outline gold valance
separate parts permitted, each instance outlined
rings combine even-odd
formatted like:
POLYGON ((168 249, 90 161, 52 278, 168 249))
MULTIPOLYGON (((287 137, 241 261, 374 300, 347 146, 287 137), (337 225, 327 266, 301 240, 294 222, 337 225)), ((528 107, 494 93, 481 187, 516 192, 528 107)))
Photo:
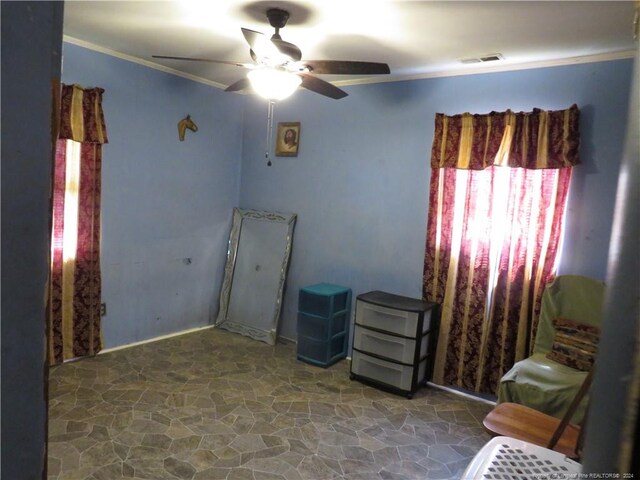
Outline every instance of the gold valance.
POLYGON ((531 112, 492 112, 488 114, 473 114, 467 113, 450 116, 440 113, 436 114, 431 164, 432 168, 451 168, 481 170, 494 165, 534 169, 571 167, 580 163, 578 157, 579 139, 579 110, 575 104, 566 110, 548 111, 535 109, 531 112))
POLYGON ((59 134, 59 139, 69 139, 83 143, 95 143, 102 144, 108 142, 102 107, 102 95, 104 90, 100 88, 85 89, 77 85, 63 85, 61 88, 59 134))

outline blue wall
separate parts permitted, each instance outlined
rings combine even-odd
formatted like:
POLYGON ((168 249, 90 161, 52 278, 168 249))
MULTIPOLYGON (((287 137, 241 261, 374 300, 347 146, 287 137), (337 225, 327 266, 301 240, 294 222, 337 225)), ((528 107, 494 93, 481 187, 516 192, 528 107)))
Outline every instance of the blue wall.
POLYGON ((226 93, 218 89, 74 45, 65 42, 63 53, 63 82, 105 88, 103 104, 110 142, 103 146, 102 247, 103 301, 107 303, 107 316, 103 318, 104 347, 113 347, 207 324, 217 310, 218 296, 224 266, 232 209, 238 202, 241 156, 244 97, 226 93), (183 143, 178 140, 177 123, 189 113, 200 129, 196 134, 188 130, 183 143))
POLYGON ((1 206, 1 248, 2 252, 1 293, 1 426, 2 450, 0 470, 4 479, 35 480, 45 478, 47 405, 45 340, 46 310, 44 297, 49 270, 51 161, 53 157, 51 131, 51 82, 59 81, 62 38, 63 2, 1 2, 1 68, 2 72, 1 111, 1 206))
POLYGON ((581 108, 582 165, 575 169, 569 199, 565 243, 558 272, 605 278, 616 186, 625 130, 632 63, 631 59, 551 68, 348 87, 349 97, 336 101, 303 91, 276 105, 275 122, 301 121, 301 140, 298 158, 273 157, 273 166, 267 168, 263 154, 266 123, 266 104, 254 98, 248 101, 245 115, 240 203, 242 207, 298 213, 298 220, 280 331, 283 336, 296 338, 297 291, 300 287, 322 281, 350 286, 356 294, 377 289, 420 298, 428 202, 429 163, 435 112, 454 114, 465 112, 482 113, 507 110, 564 109, 575 103, 581 108))
POLYGON ((429 162, 435 113, 485 112, 506 110, 563 109, 576 102, 581 109, 582 165, 575 169, 569 199, 565 243, 558 272, 582 274, 604 279, 619 165, 622 152, 632 61, 625 60, 510 72, 345 87, 350 96, 337 102, 303 90, 275 106, 275 122, 301 121, 301 144, 298 157, 272 157, 273 166, 268 167, 264 158, 267 104, 258 98, 227 94, 218 89, 65 43, 62 81, 105 88, 104 106, 110 141, 104 148, 103 201, 103 297, 109 311, 103 322, 105 346, 112 347, 206 324, 216 315, 232 206, 297 213, 298 219, 280 330, 282 336, 296 338, 297 289, 321 280, 350 286, 356 294, 377 289, 420 298, 428 202, 429 162), (176 122, 189 112, 200 127, 199 133, 187 132, 185 143, 177 140, 176 122))

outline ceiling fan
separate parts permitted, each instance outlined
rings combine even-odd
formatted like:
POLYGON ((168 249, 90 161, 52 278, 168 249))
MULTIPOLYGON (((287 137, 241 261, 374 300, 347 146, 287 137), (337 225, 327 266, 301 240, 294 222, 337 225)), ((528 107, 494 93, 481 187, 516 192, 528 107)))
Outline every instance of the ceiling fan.
POLYGON ((153 55, 154 58, 227 64, 233 65, 251 70, 247 76, 228 86, 225 91, 236 92, 252 87, 260 95, 270 100, 279 100, 287 97, 300 86, 316 93, 335 99, 344 98, 348 94, 334 85, 315 76, 321 74, 354 75, 389 74, 390 70, 386 63, 332 60, 302 60, 301 50, 296 45, 282 40, 279 30, 285 26, 289 18, 289 12, 276 8, 272 8, 266 11, 267 19, 276 32, 269 38, 261 33, 242 27, 242 33, 250 48, 250 55, 255 63, 247 63, 199 58, 153 55))

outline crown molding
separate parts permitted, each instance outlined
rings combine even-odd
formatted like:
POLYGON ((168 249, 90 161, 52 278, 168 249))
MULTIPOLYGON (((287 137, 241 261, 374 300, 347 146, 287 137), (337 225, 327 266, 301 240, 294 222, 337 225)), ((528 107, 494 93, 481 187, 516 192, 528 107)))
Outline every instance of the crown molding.
POLYGON ((480 74, 514 71, 581 64, 628 59, 634 58, 636 52, 632 50, 626 50, 624 51, 614 52, 582 56, 578 56, 531 62, 507 64, 503 65, 487 65, 463 68, 452 70, 445 70, 412 75, 374 78, 361 80, 349 80, 330 82, 337 86, 345 86, 366 84, 395 82, 447 77, 464 76, 480 74))
MULTIPOLYGON (((497 65, 485 65, 411 75, 389 76, 382 76, 374 78, 336 81, 330 82, 337 86, 348 86, 368 84, 397 82, 435 78, 474 75, 488 73, 493 73, 562 66, 635 58, 635 51, 630 50, 625 51, 579 56, 532 62, 497 65)), ((156 63, 123 53, 66 35, 63 35, 63 41, 72 44, 161 71, 221 89, 227 89, 226 85, 160 65, 156 63)))
POLYGON ((146 60, 107 48, 82 40, 67 35, 63 35, 63 41, 75 45, 108 55, 124 60, 139 64, 143 66, 178 76, 200 83, 222 89, 228 88, 226 85, 183 72, 146 60))

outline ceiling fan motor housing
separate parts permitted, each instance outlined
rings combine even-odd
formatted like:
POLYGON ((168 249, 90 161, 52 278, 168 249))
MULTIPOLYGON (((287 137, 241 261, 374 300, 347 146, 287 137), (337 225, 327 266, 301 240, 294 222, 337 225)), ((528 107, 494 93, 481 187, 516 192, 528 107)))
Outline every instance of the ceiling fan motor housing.
POLYGON ((266 14, 268 19, 271 26, 277 30, 285 26, 289 18, 289 12, 281 9, 276 8, 272 8, 267 10, 266 14))

